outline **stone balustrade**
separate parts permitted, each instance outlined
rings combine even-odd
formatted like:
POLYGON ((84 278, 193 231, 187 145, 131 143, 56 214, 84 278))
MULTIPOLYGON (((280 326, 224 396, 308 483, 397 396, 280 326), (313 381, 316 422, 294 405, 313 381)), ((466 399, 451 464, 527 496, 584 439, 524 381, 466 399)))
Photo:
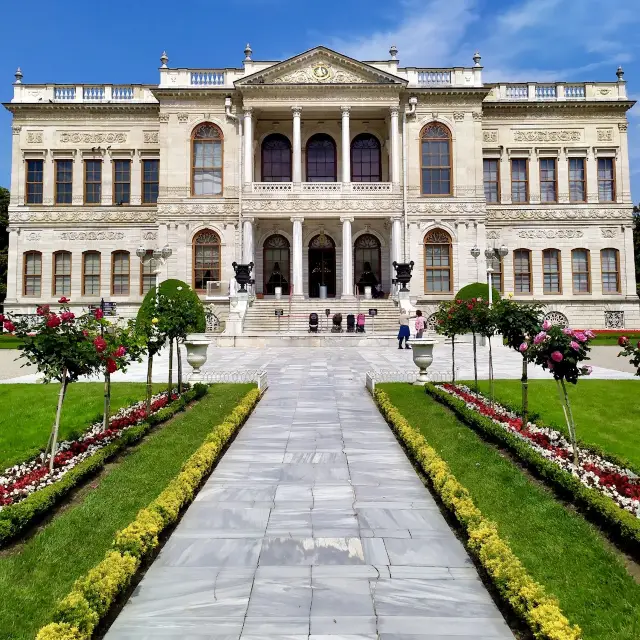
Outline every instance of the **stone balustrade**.
POLYGON ((273 196, 293 194, 364 194, 370 195, 379 194, 392 194, 396 193, 391 182, 303 182, 299 183, 287 182, 253 182, 245 185, 245 193, 273 196))
POLYGON ((533 83, 499 84, 494 85, 486 101, 565 101, 592 100, 602 101, 621 100, 627 100, 626 84, 621 80, 620 82, 585 83, 533 83))
POLYGON ((40 102, 69 103, 158 103, 152 92, 152 86, 136 85, 63 85, 53 84, 35 85, 15 84, 12 103, 36 103, 40 102))

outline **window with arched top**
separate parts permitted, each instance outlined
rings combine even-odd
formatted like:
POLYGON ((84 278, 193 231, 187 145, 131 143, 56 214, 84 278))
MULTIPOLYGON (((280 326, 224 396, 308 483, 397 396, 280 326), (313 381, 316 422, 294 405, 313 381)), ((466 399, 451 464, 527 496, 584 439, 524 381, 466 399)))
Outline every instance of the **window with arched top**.
POLYGON ((58 251, 53 253, 53 279, 52 294, 54 297, 61 296, 71 296, 71 272, 72 254, 67 251, 58 251))
POLYGON ((374 135, 367 133, 363 133, 356 136, 351 143, 351 180, 354 182, 380 182, 382 178, 381 165, 381 146, 379 141, 374 135))
POLYGON ((41 296, 42 261, 42 254, 38 251, 31 251, 23 253, 23 296, 41 296))
POLYGON ((277 133, 269 135, 263 140, 261 150, 261 160, 262 182, 291 182, 292 178, 292 153, 291 144, 288 138, 282 134, 277 133))
POLYGON ((453 282, 452 240, 450 235, 442 229, 436 228, 428 232, 424 239, 425 271, 425 293, 448 293, 452 292, 453 282))
POLYGON ((193 288, 197 291, 205 291, 207 286, 207 281, 220 281, 221 277, 221 243, 219 235, 213 230, 205 229, 198 232, 193 239, 193 288))
POLYGON ((355 280, 363 294, 365 285, 374 287, 381 283, 381 245, 379 239, 371 233, 366 233, 361 235, 355 240, 354 247, 354 267, 353 271, 355 280))
POLYGON ((290 269, 290 245, 288 239, 280 234, 274 234, 265 240, 263 247, 263 273, 264 279, 263 286, 263 290, 266 294, 271 295, 275 294, 275 287, 281 287, 283 294, 289 295, 290 269))
POLYGON ((221 130, 216 125, 207 122, 199 125, 193 130, 192 137, 192 196, 218 196, 222 194, 223 176, 223 136, 221 130))
POLYGON ((423 128, 421 134, 421 194, 426 195, 452 195, 452 140, 450 130, 444 125, 440 123, 430 123, 423 128))
POLYGON ((337 182, 337 176, 336 144, 332 137, 327 134, 319 133, 310 137, 307 143, 306 150, 306 178, 308 182, 337 182))

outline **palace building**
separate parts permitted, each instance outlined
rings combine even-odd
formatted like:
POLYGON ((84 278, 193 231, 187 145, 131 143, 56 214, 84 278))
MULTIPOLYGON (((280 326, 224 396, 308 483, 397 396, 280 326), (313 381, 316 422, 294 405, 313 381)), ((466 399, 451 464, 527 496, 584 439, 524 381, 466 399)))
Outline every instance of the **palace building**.
POLYGON ((394 297, 394 262, 414 262, 410 300, 428 313, 467 283, 486 280, 489 265, 495 287, 519 300, 544 301, 551 319, 584 328, 640 327, 640 314, 635 282, 626 111, 635 104, 628 99, 622 68, 613 82, 483 83, 480 54, 474 55, 472 66, 443 69, 401 67, 394 46, 387 60, 362 62, 320 46, 281 62, 254 60, 248 44, 242 67, 221 69, 172 68, 162 54, 159 85, 32 85, 17 70, 13 99, 4 105, 13 115, 13 130, 8 291, 5 310, 33 314, 37 305, 68 296, 74 305, 87 306, 106 300, 116 304, 118 315, 131 316, 156 280, 155 263, 139 256, 167 246, 172 254, 159 267, 160 280, 178 277, 221 308, 234 303, 233 263, 254 263, 256 305, 280 288, 283 296, 301 302, 321 295, 352 300, 367 283, 394 297), (484 257, 494 247, 501 258, 484 257))

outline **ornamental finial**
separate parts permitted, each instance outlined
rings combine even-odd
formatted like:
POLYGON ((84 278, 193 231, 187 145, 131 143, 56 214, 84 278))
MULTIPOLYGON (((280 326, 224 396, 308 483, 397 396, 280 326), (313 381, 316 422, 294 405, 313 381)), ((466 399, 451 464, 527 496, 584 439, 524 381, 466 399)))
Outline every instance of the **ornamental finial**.
POLYGON ((619 66, 616 72, 616 75, 618 79, 618 81, 622 81, 624 76, 624 71, 622 67, 623 66, 619 66))
POLYGON ((392 61, 393 60, 397 60, 398 49, 395 45, 391 45, 389 52, 392 61))
POLYGON ((476 51, 473 57, 474 65, 475 67, 479 67, 481 66, 480 61, 481 61, 481 57, 478 51, 476 51))
POLYGON ((247 61, 251 61, 252 50, 249 43, 247 43, 247 44, 244 51, 245 57, 244 61, 247 62, 247 61))
POLYGON ((15 73, 15 84, 21 84, 22 82, 23 74, 21 71, 20 67, 18 67, 15 73))
POLYGON ((161 68, 167 68, 167 63, 169 59, 167 54, 166 51, 163 51, 160 58, 161 64, 161 68))

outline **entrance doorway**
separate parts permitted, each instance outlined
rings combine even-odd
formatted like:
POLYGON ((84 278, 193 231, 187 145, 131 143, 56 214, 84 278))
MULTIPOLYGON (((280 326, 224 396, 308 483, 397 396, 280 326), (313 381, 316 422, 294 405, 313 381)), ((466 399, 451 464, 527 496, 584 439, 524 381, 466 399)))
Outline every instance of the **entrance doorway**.
POLYGON ((358 286, 358 292, 363 295, 365 286, 371 286, 375 296, 376 286, 381 283, 381 247, 380 242, 377 237, 371 234, 363 234, 356 239, 354 246, 354 276, 355 282, 358 286))
POLYGON ((313 237, 309 244, 308 262, 309 264, 309 297, 317 299, 320 295, 320 286, 325 285, 327 288, 327 296, 335 296, 336 292, 336 261, 335 244, 332 238, 323 232, 313 237))
POLYGON ((289 295, 290 267, 290 247, 289 242, 283 235, 275 234, 266 239, 264 243, 263 262, 263 275, 264 279, 263 290, 266 295, 275 295, 275 287, 281 287, 283 295, 289 295))

